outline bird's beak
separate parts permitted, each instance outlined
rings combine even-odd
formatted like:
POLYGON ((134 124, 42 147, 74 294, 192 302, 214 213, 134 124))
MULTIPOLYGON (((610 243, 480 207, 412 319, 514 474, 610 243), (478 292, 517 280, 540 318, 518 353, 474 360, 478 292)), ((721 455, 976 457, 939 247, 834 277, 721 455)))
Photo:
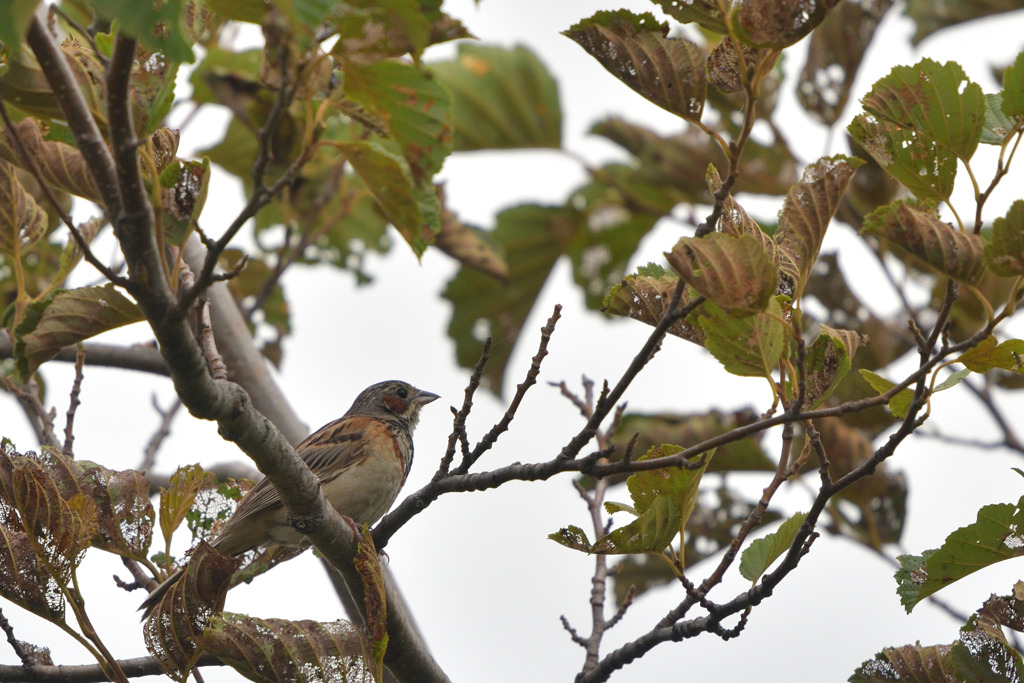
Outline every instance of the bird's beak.
POLYGON ((423 406, 441 397, 440 396, 431 392, 424 391, 420 391, 418 395, 413 400, 414 403, 419 406, 423 406))

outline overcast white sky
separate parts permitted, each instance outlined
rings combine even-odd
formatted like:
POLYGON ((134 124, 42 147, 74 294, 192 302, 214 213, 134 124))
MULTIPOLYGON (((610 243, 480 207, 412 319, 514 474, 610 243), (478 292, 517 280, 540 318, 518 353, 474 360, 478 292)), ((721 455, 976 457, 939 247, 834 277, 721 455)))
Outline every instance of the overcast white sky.
MULTIPOLYGON (((437 659, 454 681, 571 680, 583 659, 558 622, 563 613, 582 633, 588 630, 591 559, 547 541, 547 534, 571 523, 590 529, 585 509, 567 476, 540 484, 512 484, 487 493, 445 497, 407 525, 389 546, 390 564, 437 659)), ((446 406, 459 404, 468 374, 454 365, 454 347, 445 335, 450 311, 439 295, 455 267, 446 256, 429 250, 420 264, 400 240, 386 257, 369 257, 367 269, 380 277, 373 286, 357 290, 350 275, 327 268, 294 270, 287 283, 293 328, 279 380, 298 412, 312 429, 342 414, 363 386, 396 377, 440 394, 443 399, 425 409, 416 437, 416 458, 407 492, 428 481, 445 446, 451 420, 446 406)), ((892 566, 845 541, 823 537, 772 599, 755 610, 741 638, 725 643, 712 636, 662 646, 612 679, 616 681, 679 680, 843 680, 884 645, 951 643, 959 626, 927 603, 906 616, 896 597, 892 566)), ((680 127, 675 119, 620 84, 561 31, 599 9, 656 10, 645 2, 502 0, 457 0, 444 6, 485 43, 531 46, 558 79, 563 104, 565 145, 593 160, 607 159, 615 149, 584 134, 591 123, 614 113, 670 133, 680 127)), ((978 452, 927 439, 913 439, 890 465, 907 473, 911 491, 904 545, 908 553, 938 546, 947 533, 974 520, 975 510, 986 503, 1018 501, 1022 481, 1008 469, 1021 461, 999 450, 978 452)), ((557 302, 565 306, 541 381, 616 380, 650 329, 632 321, 607 322, 586 310, 565 263, 558 265, 525 328, 528 336, 511 362, 510 387, 520 380, 535 349, 536 332, 557 302)), ((579 165, 563 154, 547 152, 455 155, 442 171, 450 204, 468 221, 489 226, 496 211, 520 201, 560 202, 584 179, 579 165)), ((120 371, 88 368, 77 422, 76 455, 116 468, 136 467, 158 419, 149 404, 152 394, 166 407, 174 396, 168 381, 120 371)), ((727 375, 701 348, 670 338, 627 396, 633 409, 687 412, 767 406, 771 397, 765 383, 727 375)), ((907 40, 913 26, 893 10, 873 43, 856 88, 860 94, 897 63, 912 64, 922 56, 959 61, 987 93, 997 89, 989 67, 1008 63, 1022 47, 1023 14, 1005 15, 940 35, 911 52, 907 40)), ((329 620, 341 616, 319 565, 306 555, 229 594, 227 609, 261 616, 329 620)), ((479 466, 550 458, 581 425, 573 407, 543 383, 533 389, 510 431, 479 466)), ((134 611, 143 596, 117 591, 109 577, 127 573, 116 559, 94 551, 87 556, 85 590, 100 632, 119 657, 145 655, 134 611)), ((160 457, 159 472, 197 461, 207 464, 244 457, 217 436, 215 427, 180 414, 160 457)), ((648 630, 682 595, 677 587, 645 593, 606 639, 606 651, 648 630)), ((87 663, 87 654, 57 630, 5 603, 3 607, 19 638, 52 647, 59 664, 87 663)), ((868 298, 891 300, 856 237, 844 226, 833 226, 823 250, 840 249, 843 267, 857 274, 868 298)), ((941 595, 967 614, 993 592, 1007 592, 1020 570, 1008 564, 966 579, 941 595)), ((953 390, 934 401, 931 426, 959 433, 990 423, 965 391, 953 390)), ((807 161, 845 148, 825 149, 827 131, 803 116, 789 90, 780 105, 791 141, 807 161)), ((202 220, 208 232, 227 224, 241 203, 240 190, 218 174, 202 220)), ((0 400, 2 430, 24 451, 37 446, 17 407, 4 395, 0 400)), ((657 261, 682 233, 668 224, 647 238, 635 262, 657 261)), ((64 413, 71 369, 52 364, 45 370, 49 400, 64 413)), ((481 395, 470 422, 471 437, 479 437, 500 414, 501 403, 481 395)), ((186 131, 182 150, 204 147, 206 132, 227 119, 212 114, 186 131)), ((778 498, 786 514, 808 507, 807 491, 795 487, 778 498)), ((755 492, 767 483, 767 475, 743 475, 730 480, 755 492)), ((747 587, 735 571, 714 597, 723 598, 747 587)), ((145 340, 148 330, 140 326, 110 335, 110 340, 145 340)), ((1021 397, 1000 397, 1007 415, 1021 415, 1021 397)), ((206 681, 238 680, 228 669, 208 669, 206 681)), ((804 58, 799 45, 786 56, 789 70, 799 70, 804 58)), ((440 46, 427 59, 454 55, 454 46, 440 46)), ((17 662, 9 647, 0 647, 0 663, 17 662)), ((694 566, 691 578, 699 582, 711 563, 694 566)), ((779 207, 750 201, 770 217, 779 207)), ((1020 175, 1003 186, 1021 188, 1020 175)), ((1007 203, 1014 193, 1005 192, 995 200, 1007 203)), ((854 96, 846 120, 857 108, 854 96)))

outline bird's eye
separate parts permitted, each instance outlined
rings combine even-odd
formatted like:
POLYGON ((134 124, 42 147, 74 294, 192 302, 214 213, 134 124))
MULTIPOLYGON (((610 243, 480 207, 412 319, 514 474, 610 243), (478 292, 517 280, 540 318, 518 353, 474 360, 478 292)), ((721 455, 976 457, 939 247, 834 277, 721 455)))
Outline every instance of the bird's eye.
POLYGON ((402 399, 406 399, 408 396, 408 391, 404 388, 398 388, 395 392, 396 396, 402 399))

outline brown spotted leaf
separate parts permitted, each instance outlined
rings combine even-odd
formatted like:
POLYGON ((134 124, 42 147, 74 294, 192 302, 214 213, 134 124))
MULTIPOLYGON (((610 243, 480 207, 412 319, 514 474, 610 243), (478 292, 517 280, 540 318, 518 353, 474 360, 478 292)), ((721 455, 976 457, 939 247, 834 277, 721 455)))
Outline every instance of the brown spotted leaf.
POLYGON ((783 48, 793 44, 801 39, 823 21, 830 7, 834 6, 838 0, 747 0, 739 3, 733 22, 738 35, 742 41, 757 47, 783 48))
POLYGON ((865 218, 861 232, 878 235, 902 250, 920 259, 939 272, 969 284, 976 284, 985 273, 985 261, 983 257, 983 240, 980 235, 963 233, 948 223, 943 222, 932 212, 901 200, 879 208, 865 218))
POLYGON ((356 628, 347 622, 292 621, 280 619, 260 619, 238 614, 224 613, 216 616, 199 640, 204 650, 217 656, 250 680, 271 683, 293 682, 370 683, 374 680, 373 674, 365 665, 361 655, 363 651, 362 636, 356 628))
POLYGON ((166 241, 180 247, 194 230, 206 200, 210 177, 210 162, 208 158, 196 161, 187 161, 179 160, 167 166, 160 174, 161 197, 163 213, 162 218, 166 241))
POLYGON ((383 660, 388 645, 386 589, 378 554, 368 525, 364 525, 362 536, 358 545, 355 566, 362 580, 364 591, 364 604, 366 616, 366 630, 368 634, 367 651, 363 654, 366 660, 373 663, 378 681, 383 675, 383 660))
POLYGON ((61 588, 37 553, 38 542, 26 532, 23 518, 15 508, 13 482, 14 468, 24 457, 14 451, 9 442, 5 440, 0 458, 0 546, 0 593, 4 598, 49 621, 59 623, 64 620, 65 602, 61 588))
POLYGON ((805 402, 808 407, 817 407, 826 401, 832 394, 839 382, 846 376, 852 365, 852 359, 863 339, 859 333, 849 330, 835 329, 822 325, 820 335, 807 347, 806 362, 806 391, 805 402))
POLYGON ((17 513, 23 530, 33 539, 39 564, 62 586, 70 585, 72 572, 77 568, 97 529, 97 511, 93 501, 83 495, 74 481, 66 482, 69 460, 57 451, 51 450, 40 456, 34 454, 23 456, 5 452, 0 465, 3 497, 17 513))
POLYGON ((740 43, 738 52, 736 43, 730 36, 725 36, 712 51, 707 60, 709 81, 720 93, 729 94, 742 90, 744 69, 748 68, 756 62, 758 55, 758 50, 748 45, 740 43), (740 51, 743 56, 743 63, 740 62, 740 51))
POLYGON ((147 648, 168 675, 181 679, 188 673, 202 652, 198 644, 204 631, 211 625, 215 614, 222 610, 232 574, 241 563, 241 559, 220 554, 203 540, 196 548, 184 569, 182 577, 170 587, 145 621, 143 631, 147 648))
MULTIPOLYGON (((767 255, 771 258, 772 262, 777 264, 779 259, 778 248, 773 238, 764 231, 757 222, 750 217, 730 193, 724 200, 722 214, 719 224, 719 228, 722 233, 738 237, 742 235, 749 235, 755 238, 767 255)), ((722 182, 716 166, 709 164, 706 176, 709 190, 714 194, 720 190, 722 182)))
POLYGON ((19 371, 24 378, 30 377, 41 364, 54 356, 63 347, 74 344, 106 331, 143 320, 144 316, 138 307, 124 296, 111 284, 68 290, 59 290, 47 298, 31 305, 22 320, 15 329, 15 356, 19 371))
POLYGON ((950 645, 923 646, 919 644, 884 649, 876 655, 874 659, 863 662, 849 679, 853 683, 884 683, 900 681, 950 681, 957 680, 952 675, 953 668, 950 645), (950 676, 944 676, 942 672, 950 671, 950 676))
MULTIPOLYGON (((679 279, 677 275, 655 264, 649 264, 638 268, 637 274, 629 275, 619 284, 611 288, 604 301, 602 310, 608 314, 628 317, 655 326, 659 323, 672 296, 679 279)), ((669 333, 703 346, 704 335, 698 326, 684 319, 673 324, 669 329, 669 333)), ((681 304, 685 304, 693 296, 692 290, 686 289, 681 299, 681 304)))
POLYGON ((80 152, 70 145, 57 139, 50 140, 40 122, 30 118, 14 123, 13 129, 5 129, 0 136, 0 156, 9 162, 19 166, 25 165, 12 140, 12 136, 18 136, 36 163, 41 175, 46 183, 78 196, 98 202, 100 197, 80 152))
POLYGON ((863 164, 862 160, 839 155, 820 159, 806 168, 799 183, 790 189, 779 216, 779 227, 774 237, 779 250, 780 268, 783 278, 792 281, 792 291, 801 294, 816 260, 827 228, 838 206, 849 180, 856 168, 863 164))
POLYGON ((674 248, 665 255, 671 265, 689 285, 726 311, 738 315, 764 311, 778 286, 778 270, 757 239, 748 233, 736 237, 723 233, 712 233, 700 238, 682 237, 674 248))
POLYGON ((107 551, 140 561, 145 560, 151 544, 154 521, 154 510, 149 498, 149 483, 143 474, 134 470, 114 471, 91 462, 77 461, 77 465, 82 473, 83 484, 89 497, 94 501, 98 510, 98 532, 93 541, 93 545, 107 551))
POLYGON ((35 199, 22 184, 17 175, 15 166, 0 159, 0 254, 17 258, 23 249, 32 245, 44 235, 47 225, 47 216, 45 211, 36 203, 35 199))
POLYGON ((680 38, 668 37, 667 23, 660 23, 649 13, 638 15, 624 9, 612 12, 601 11, 571 27, 564 34, 579 44, 609 71, 631 88, 652 102, 689 121, 700 121, 706 94, 705 58, 700 48, 692 42, 680 38))

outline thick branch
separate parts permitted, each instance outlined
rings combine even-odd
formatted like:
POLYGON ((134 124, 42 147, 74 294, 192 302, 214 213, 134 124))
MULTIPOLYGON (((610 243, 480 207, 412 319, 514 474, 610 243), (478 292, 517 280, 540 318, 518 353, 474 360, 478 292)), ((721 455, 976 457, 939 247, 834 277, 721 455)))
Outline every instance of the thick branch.
MULTIPOLYGON (((0 665, 0 681, 21 681, 25 683, 91 683, 109 681, 108 677, 97 664, 64 666, 50 665, 36 665, 29 667, 10 665, 0 665)), ((157 660, 151 656, 118 661, 123 672, 130 677, 137 677, 159 675, 163 673, 157 660)), ((200 659, 196 666, 224 666, 220 660, 210 655, 204 655, 200 659)))
MULTIPOLYGON (((316 479, 275 425, 255 409, 246 390, 231 381, 213 379, 208 373, 205 359, 184 318, 177 309, 177 301, 164 275, 164 263, 155 241, 152 206, 140 188, 144 186, 138 173, 134 135, 130 127, 130 109, 123 79, 130 77, 114 69, 131 69, 132 41, 119 41, 108 74, 108 102, 112 135, 126 134, 132 143, 118 146, 117 159, 123 164, 116 169, 58 47, 36 18, 30 31, 30 43, 37 54, 52 56, 51 67, 43 69, 54 91, 62 95, 62 103, 71 128, 80 146, 93 150, 85 159, 100 166, 94 173, 100 186, 134 286, 132 291, 151 326, 180 399, 195 417, 217 421, 220 435, 237 444, 272 482, 293 519, 329 561, 343 572, 350 584, 360 582, 352 563, 356 544, 350 528, 326 500, 316 479)), ((427 652, 404 652, 400 646, 408 641, 402 633, 412 622, 394 607, 388 611, 389 634, 395 646, 388 650, 387 664, 404 672, 404 680, 446 680, 427 652)))
MULTIPOLYGON (((167 376, 169 373, 166 365, 158 350, 151 346, 133 346, 129 347, 98 343, 84 343, 85 356, 85 365, 122 368, 167 376)), ((77 350, 76 346, 67 346, 60 350, 53 360, 72 363, 76 362, 77 350)), ((9 358, 13 356, 13 344, 8 337, 0 334, 0 358, 9 358)))

